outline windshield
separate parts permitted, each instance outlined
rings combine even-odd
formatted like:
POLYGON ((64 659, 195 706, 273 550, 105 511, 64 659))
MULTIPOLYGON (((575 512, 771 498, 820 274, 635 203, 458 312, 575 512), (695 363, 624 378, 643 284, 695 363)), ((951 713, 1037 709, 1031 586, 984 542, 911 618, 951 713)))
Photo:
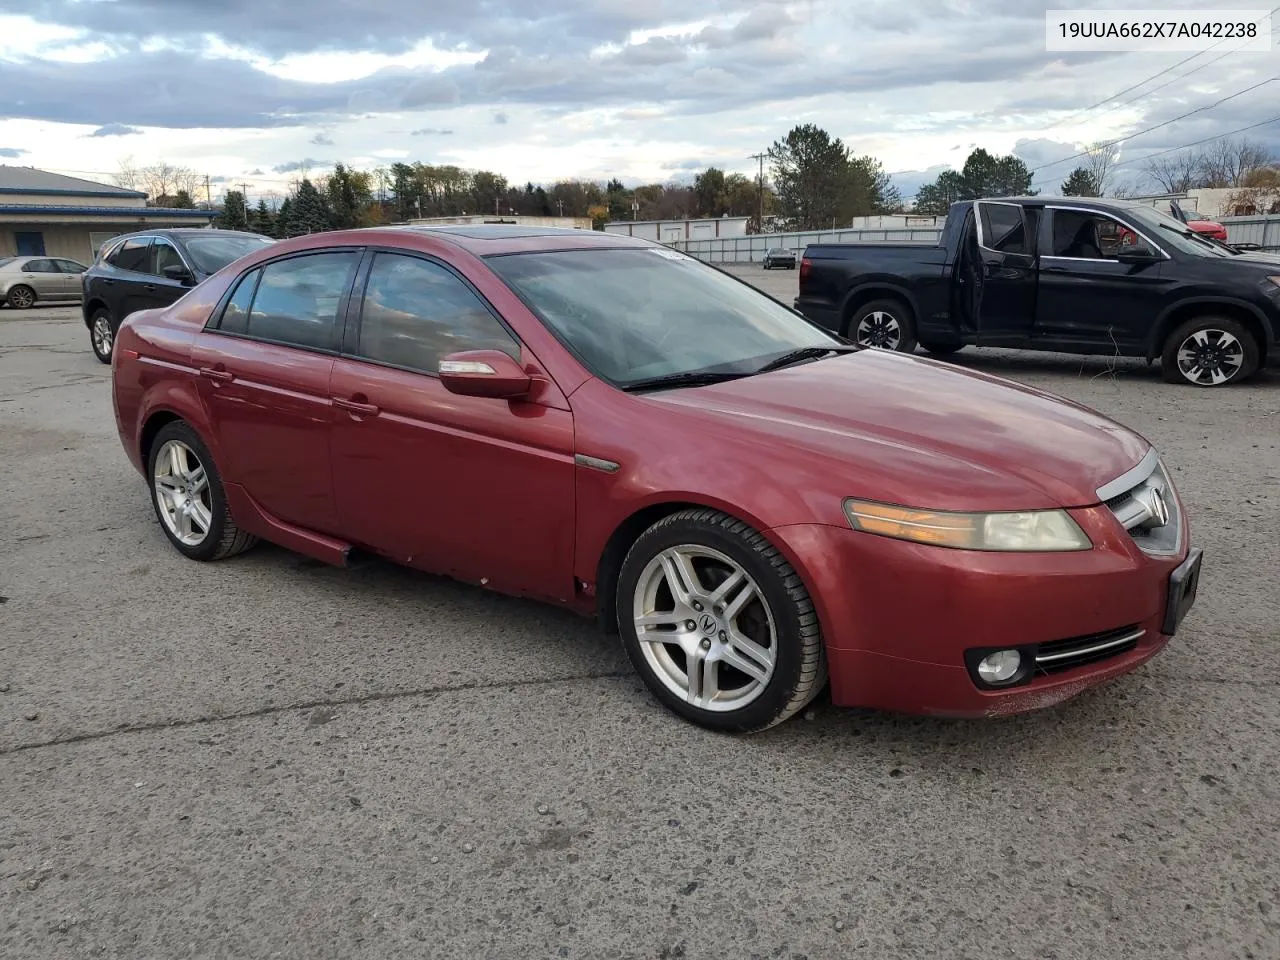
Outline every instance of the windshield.
POLYGON ((228 264, 273 242, 270 238, 251 235, 221 235, 211 232, 210 236, 186 237, 183 244, 192 261, 201 272, 208 274, 215 273, 228 264))
POLYGON ((1159 245, 1172 247, 1183 253, 1207 258, 1225 258, 1233 255, 1210 240, 1199 237, 1182 222, 1153 208, 1134 206, 1125 211, 1131 216, 1150 234, 1152 239, 1159 245))
POLYGON ((668 249, 653 247, 516 254, 489 258, 487 263, 595 374, 621 387, 660 377, 705 373, 752 374, 770 361, 803 347, 838 347, 842 344, 792 311, 746 285, 690 257, 668 249))

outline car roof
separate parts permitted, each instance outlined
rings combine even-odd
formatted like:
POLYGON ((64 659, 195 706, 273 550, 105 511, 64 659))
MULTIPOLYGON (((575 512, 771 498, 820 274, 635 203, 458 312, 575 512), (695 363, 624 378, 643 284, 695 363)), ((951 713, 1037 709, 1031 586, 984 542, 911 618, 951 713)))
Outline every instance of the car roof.
POLYGON ((176 239, 183 240, 201 236, 225 236, 264 237, 264 235, 251 232, 204 228, 156 228, 136 231, 112 237, 109 242, 144 236, 161 236, 176 239))
POLYGON ((1078 207, 1087 208, 1131 208, 1147 206, 1133 201, 1111 198, 1105 198, 1041 195, 1033 196, 987 197, 978 198, 977 202, 1007 203, 1034 206, 1078 207))
MULTIPOLYGON (((638 248, 662 246, 649 241, 624 235, 592 230, 499 224, 474 224, 476 225, 396 226, 384 229, 422 235, 442 239, 481 257, 519 252, 601 248, 638 248)), ((347 231, 356 234, 362 231, 347 231)))

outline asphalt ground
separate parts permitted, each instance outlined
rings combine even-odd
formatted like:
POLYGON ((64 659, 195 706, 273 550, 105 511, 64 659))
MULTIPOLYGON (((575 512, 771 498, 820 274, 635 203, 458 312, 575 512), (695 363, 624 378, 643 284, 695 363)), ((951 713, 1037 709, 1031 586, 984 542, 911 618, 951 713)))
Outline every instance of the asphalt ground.
MULTIPOLYGON (((614 640, 570 614, 383 564, 338 571, 269 545, 217 565, 186 562, 168 545, 114 431, 107 368, 96 362, 76 307, 0 314, 0 957, 597 958, 1052 958, 1280 958, 1280 375, 1219 391, 1172 387, 1141 362, 966 349, 954 362, 1036 384, 1089 404, 1141 431, 1165 452, 1207 558, 1198 603, 1167 651, 1139 671, 1046 712, 1001 720, 941 721, 834 708, 821 698, 807 715, 754 738, 716 736, 680 722, 648 696, 614 640)), ((789 301, 795 273, 741 271, 789 301)))

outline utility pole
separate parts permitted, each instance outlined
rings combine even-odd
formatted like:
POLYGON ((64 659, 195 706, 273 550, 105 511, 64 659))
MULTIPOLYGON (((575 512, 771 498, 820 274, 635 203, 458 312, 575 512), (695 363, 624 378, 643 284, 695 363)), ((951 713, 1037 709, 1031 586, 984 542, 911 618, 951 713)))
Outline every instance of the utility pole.
POLYGON ((559 216, 563 218, 563 198, 557 200, 559 211, 559 216))
POLYGON ((758 232, 763 233, 763 160, 767 155, 766 151, 756 154, 750 155, 750 159, 757 159, 759 163, 758 188, 758 209, 757 228, 758 232))
POLYGON ((210 177, 207 173, 205 177, 206 185, 206 198, 208 207, 212 210, 211 187, 211 182, 210 177))
POLYGON ((242 182, 238 184, 242 189, 242 193, 244 200, 246 211, 248 210, 248 193, 249 183, 242 182))

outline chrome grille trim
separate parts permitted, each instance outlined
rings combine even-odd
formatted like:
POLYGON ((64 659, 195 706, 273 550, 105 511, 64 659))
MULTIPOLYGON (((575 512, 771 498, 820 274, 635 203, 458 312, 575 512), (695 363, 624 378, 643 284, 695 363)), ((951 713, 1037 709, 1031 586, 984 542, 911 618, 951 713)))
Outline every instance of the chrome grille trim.
POLYGON ((1098 489, 1097 494, 1142 552, 1154 556, 1174 556, 1181 551, 1183 538, 1181 508, 1171 480, 1156 451, 1153 447, 1135 467, 1098 489))
POLYGON ((1085 657, 1134 642, 1142 638, 1146 633, 1145 629, 1139 628, 1115 638, 1109 639, 1089 646, 1074 648, 1049 654, 1037 654, 1034 662, 1038 665, 1075 658, 1085 657))
POLYGON ((1128 493, 1132 489, 1147 480, 1159 465, 1160 459, 1157 451, 1153 446, 1137 465, 1125 473, 1100 487, 1096 491, 1099 501, 1108 501, 1122 494, 1128 493))

